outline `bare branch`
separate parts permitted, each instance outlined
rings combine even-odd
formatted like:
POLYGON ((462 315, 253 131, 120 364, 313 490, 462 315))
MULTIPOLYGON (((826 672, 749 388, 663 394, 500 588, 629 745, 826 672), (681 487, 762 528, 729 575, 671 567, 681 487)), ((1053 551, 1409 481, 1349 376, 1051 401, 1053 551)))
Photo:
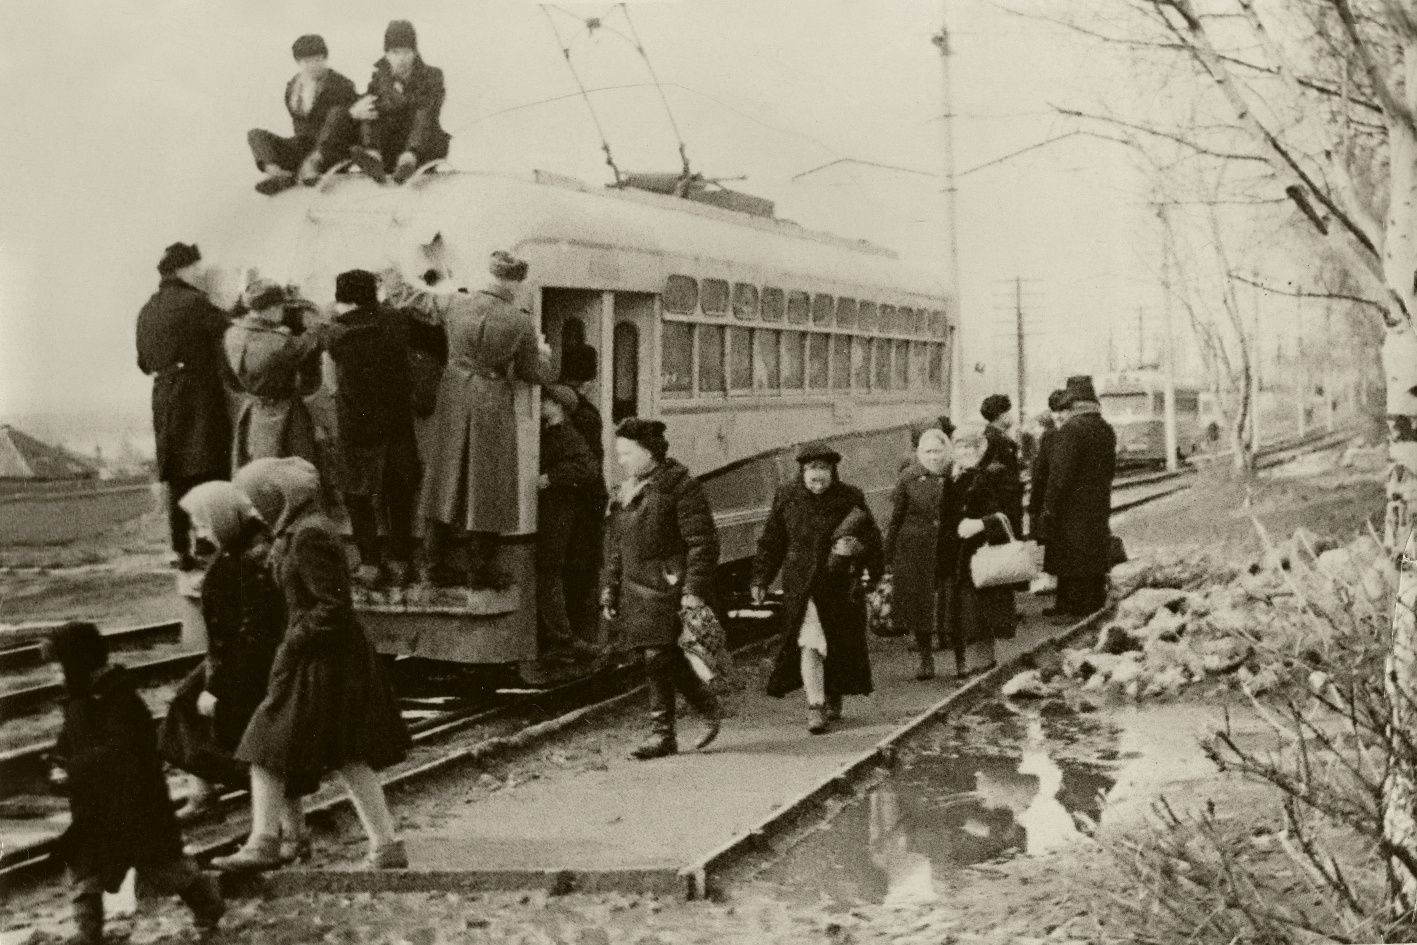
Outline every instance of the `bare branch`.
POLYGON ((1360 35, 1354 13, 1348 0, 1329 0, 1343 25, 1356 54, 1363 66, 1375 94, 1390 120, 1400 120, 1412 133, 1417 134, 1417 125, 1410 110, 1394 93, 1380 64, 1376 59, 1368 42, 1360 35))
POLYGON ((1237 152, 1220 151, 1210 148, 1179 135, 1159 129, 1109 116, 1098 115, 1050 104, 1060 115, 1071 117, 1108 123, 1174 142, 1199 154, 1224 160, 1257 162, 1268 164, 1268 159, 1260 155, 1237 152))
POLYGON ((1313 298, 1346 301, 1369 306, 1384 312, 1388 309, 1386 305, 1373 299, 1349 294, 1295 290, 1288 290, 1262 282, 1244 275, 1240 272, 1232 270, 1226 274, 1231 278, 1274 294, 1300 298, 1313 298))

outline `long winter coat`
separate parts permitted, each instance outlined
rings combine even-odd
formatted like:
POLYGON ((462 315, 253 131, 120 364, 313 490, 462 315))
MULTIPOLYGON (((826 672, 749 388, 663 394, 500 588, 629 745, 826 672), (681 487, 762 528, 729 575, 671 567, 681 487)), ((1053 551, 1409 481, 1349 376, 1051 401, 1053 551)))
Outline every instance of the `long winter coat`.
POLYGON ((55 759, 67 772, 72 823, 59 843, 61 857, 79 880, 97 876, 108 891, 116 891, 130 867, 171 863, 182 856, 182 842, 157 750, 156 727, 126 668, 112 664, 96 672, 83 692, 70 692, 63 706, 63 725, 55 747, 55 759))
POLYGON ((536 327, 530 314, 513 306, 511 292, 498 286, 472 294, 435 296, 420 292, 410 302, 422 316, 441 321, 447 334, 448 359, 439 388, 433 423, 435 448, 428 457, 420 509, 422 516, 466 531, 511 533, 518 525, 518 453, 515 393, 517 384, 551 384, 556 378, 549 359, 540 354, 536 327))
POLYGON ((265 323, 250 314, 226 329, 223 346, 233 382, 242 395, 236 415, 231 464, 234 470, 258 458, 297 456, 319 465, 314 423, 303 398, 316 392, 320 385, 319 343, 313 332, 295 336, 286 326, 265 323))
POLYGON ((1041 519, 1041 536, 1047 547, 1047 563, 1051 572, 1060 576, 1104 575, 1109 568, 1111 485, 1115 471, 1116 434, 1094 407, 1070 417, 1058 430, 1053 441, 1041 519))
MULTIPOLYGON (((1041 518, 1051 467, 1051 453, 1056 441, 1057 429, 1051 426, 1044 429, 1039 441, 1037 454, 1034 460, 1030 477, 1028 504, 1029 531, 1035 536, 1039 535, 1041 518)), ((1055 573, 1048 546, 1044 543, 1044 570, 1051 574, 1055 573)))
POLYGON ((941 576, 954 574, 958 556, 957 526, 961 509, 959 502, 950 500, 954 485, 948 475, 934 476, 915 461, 901 475, 894 490, 891 515, 887 526, 884 550, 886 563, 893 575, 892 598, 892 619, 911 632, 934 632, 941 576))
POLYGON ((221 341, 228 324, 226 313, 210 303, 201 291, 172 276, 164 276, 156 293, 142 306, 136 326, 138 365, 144 374, 154 375, 152 410, 159 478, 163 481, 211 475, 224 479, 230 466, 231 428, 223 385, 221 341))
POLYGON ((980 463, 981 467, 1001 466, 1003 472, 999 474, 999 486, 1003 491, 1002 498, 1006 506, 1004 510, 1016 535, 1021 536, 1023 532, 1023 497, 1022 467, 1019 445, 1004 432, 991 424, 984 428, 987 446, 980 463))
POLYGON ((248 519, 231 549, 224 549, 206 570, 201 589, 201 605, 208 638, 208 651, 203 665, 194 670, 175 695, 160 731, 160 751, 167 761, 211 782, 234 785, 245 781, 245 767, 232 758, 255 711, 265 697, 273 662, 285 630, 285 600, 272 572, 270 538, 261 522, 248 519), (215 710, 210 722, 196 713, 196 699, 204 689, 217 698, 215 710))
POLYGON ((265 698, 255 712, 235 754, 238 760, 285 774, 288 787, 303 794, 314 791, 321 775, 359 761, 378 769, 402 761, 411 742, 395 704, 389 680, 355 616, 351 600, 348 567, 341 541, 332 524, 318 513, 307 513, 278 536, 272 554, 276 577, 284 593, 288 626, 274 661, 265 698))
POLYGON ((941 616, 957 641, 971 642, 993 638, 1006 638, 1013 636, 1016 614, 1012 589, 1008 587, 975 588, 971 572, 971 562, 975 553, 986 544, 1001 544, 1007 541, 1007 532, 998 514, 1008 515, 1013 494, 1010 470, 1000 464, 985 465, 962 471, 954 480, 952 498, 957 504, 957 510, 948 513, 956 528, 962 519, 981 519, 984 525, 984 531, 967 539, 956 539, 957 562, 950 585, 950 596, 941 616))
POLYGON ((700 483, 677 460, 667 459, 660 463, 627 501, 626 489, 611 502, 606 537, 602 602, 617 612, 619 643, 634 648, 667 646, 676 643, 681 632, 680 607, 683 594, 692 594, 712 605, 719 552, 718 536, 707 497, 700 483))
POLYGON ((864 544, 863 564, 873 579, 883 573, 880 535, 860 489, 836 481, 821 495, 813 495, 800 480, 780 487, 761 535, 753 565, 753 584, 766 588, 781 570, 785 599, 781 642, 767 688, 768 693, 779 698, 801 687, 800 656, 797 640, 809 603, 814 603, 826 640, 825 683, 828 696, 869 694, 872 690, 866 635, 864 600, 840 574, 830 573, 829 560, 838 529, 852 512, 861 509, 863 526, 856 536, 864 544))

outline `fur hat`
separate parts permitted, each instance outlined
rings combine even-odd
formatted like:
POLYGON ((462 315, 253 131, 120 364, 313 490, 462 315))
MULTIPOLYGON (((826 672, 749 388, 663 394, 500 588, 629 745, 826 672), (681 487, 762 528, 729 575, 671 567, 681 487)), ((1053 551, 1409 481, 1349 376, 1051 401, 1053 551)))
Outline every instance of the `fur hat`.
POLYGON ((1049 394, 1047 404, 1048 410, 1052 412, 1059 412, 1065 409, 1067 405, 1066 398, 1066 392, 1062 390, 1055 390, 1049 394))
POLYGON ((355 269, 340 273, 336 278, 335 300, 339 303, 362 305, 377 305, 378 278, 367 270, 355 269))
POLYGON ((617 437, 637 442, 654 456, 657 460, 661 460, 667 455, 668 443, 665 435, 666 427, 663 422, 636 417, 630 417, 620 422, 615 431, 617 437))
POLYGON ((1012 403, 1009 397, 1003 394, 994 394, 985 398, 981 404, 980 413, 987 422, 992 422, 1012 409, 1012 403))
POLYGON ((165 249, 162 257, 157 266, 159 273, 166 275, 175 272, 201 260, 201 254, 196 244, 187 244, 178 242, 170 245, 165 249))
POLYGON ((292 48, 293 58, 297 60, 318 56, 329 57, 328 48, 324 40, 320 35, 312 34, 307 34, 299 37, 293 44, 292 48))
POLYGON ((280 286, 269 280, 259 278, 252 281, 243 292, 242 301, 245 307, 251 311, 260 311, 285 302, 285 292, 280 286))
POLYGON ((412 23, 406 20, 393 20, 388 25, 385 32, 383 48, 385 52, 395 48, 417 49, 416 31, 412 23))
POLYGON ((579 399, 574 390, 562 384, 550 384, 542 387, 541 394, 543 399, 550 398, 560 405, 566 411, 574 410, 578 405, 579 399))
POLYGON ((526 279, 529 269, 528 263, 503 250, 498 250, 491 253, 489 260, 489 272, 496 278, 509 281, 520 282, 526 279))
POLYGON ((595 379, 598 372, 596 349, 588 345, 580 344, 565 350, 562 355, 561 381, 568 384, 580 384, 595 379))
POLYGON ((44 651, 47 658, 60 664, 64 674, 66 683, 71 688, 83 688, 91 675, 106 665, 108 652, 106 643, 95 624, 87 622, 70 621, 58 628, 45 640, 44 651))
POLYGON ((1097 402, 1098 398, 1095 392, 1092 377, 1088 375, 1076 375, 1068 378, 1064 390, 1065 406, 1069 407, 1080 402, 1097 402))
POLYGON ((834 466, 840 462, 842 457, 838 452, 823 442, 815 442, 804 445, 799 451, 796 457, 797 462, 804 465, 811 462, 826 462, 834 466))

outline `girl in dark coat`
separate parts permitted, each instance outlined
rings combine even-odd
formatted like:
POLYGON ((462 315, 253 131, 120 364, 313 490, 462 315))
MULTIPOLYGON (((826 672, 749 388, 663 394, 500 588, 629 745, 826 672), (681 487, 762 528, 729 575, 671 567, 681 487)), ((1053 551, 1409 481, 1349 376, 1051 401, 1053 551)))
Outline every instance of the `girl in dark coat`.
POLYGON ((954 441, 953 487, 949 496, 956 506, 943 517, 957 522, 958 553, 940 606, 954 647, 958 675, 965 676, 991 668, 995 663, 994 640, 1013 637, 1016 614, 1013 605, 1013 591, 1008 587, 975 588, 971 573, 971 562, 975 552, 986 544, 1006 543, 1008 534, 1005 524, 1013 495, 1009 469, 997 464, 983 465, 988 442, 982 426, 970 424, 958 429, 954 441))
POLYGON ((952 453, 951 441, 940 429, 924 430, 917 445, 917 458, 900 476, 894 491, 891 516, 887 527, 884 550, 886 565, 892 575, 892 618, 912 634, 919 657, 918 680, 935 678, 934 648, 939 624, 937 613, 943 561, 947 564, 946 572, 952 574, 957 551, 956 521, 946 521, 941 517, 958 503, 949 502, 946 492, 952 490, 952 479, 948 474, 952 453))
POLYGON ((68 788, 72 823, 59 842, 60 854, 72 876, 79 945, 99 945, 103 940, 103 893, 117 891, 130 868, 137 868, 144 881, 162 890, 179 894, 192 911, 199 930, 214 930, 226 908, 213 878, 200 873, 183 852, 181 835, 173 811, 156 745, 156 727, 126 668, 107 664, 106 644, 92 623, 67 623, 47 641, 47 656, 63 668, 66 693, 62 728, 55 747, 55 781, 68 788))
POLYGON ((621 644, 642 650, 650 683, 652 738, 631 754, 642 761, 676 753, 675 692, 679 691, 708 720, 708 729, 695 746, 702 750, 718 735, 720 714, 717 699, 691 667, 678 644, 682 630, 681 609, 706 607, 712 599, 719 551, 716 529, 704 489, 682 464, 668 457, 663 422, 628 417, 616 429, 615 454, 626 475, 610 507, 602 597, 604 617, 617 626, 621 644))
POLYGON ((842 696, 870 694, 872 685, 865 631, 865 602, 860 576, 864 569, 873 584, 883 572, 880 535, 860 489, 840 482, 836 471, 841 455, 822 444, 805 446, 798 456, 802 477, 779 488, 759 542, 753 569, 753 601, 762 602, 768 587, 781 569, 785 602, 782 640, 766 692, 778 698, 804 687, 808 703, 808 731, 816 735, 826 731, 830 721, 840 717, 842 696))
POLYGON ((325 773, 339 771, 372 845, 366 865, 372 868, 406 868, 407 860, 374 770, 403 760, 410 742, 383 668, 356 620, 350 595, 350 579, 343 546, 333 524, 318 511, 319 478, 311 463, 295 458, 257 460, 237 473, 233 484, 248 495, 263 519, 271 523, 275 539, 271 555, 274 572, 286 598, 287 628, 274 662, 266 696, 254 714, 234 755, 251 768, 253 827, 246 845, 234 855, 212 861, 222 870, 257 870, 273 868, 281 862, 277 819, 284 793, 312 793, 325 773))

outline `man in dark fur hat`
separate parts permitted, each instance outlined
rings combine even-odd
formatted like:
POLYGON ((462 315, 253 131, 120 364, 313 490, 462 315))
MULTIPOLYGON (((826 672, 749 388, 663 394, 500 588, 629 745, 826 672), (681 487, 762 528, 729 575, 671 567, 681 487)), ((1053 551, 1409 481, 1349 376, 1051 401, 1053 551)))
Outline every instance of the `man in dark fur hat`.
POLYGON ((302 183, 313 184, 325 170, 345 156, 354 139, 355 125, 348 111, 358 97, 353 82, 328 66, 328 49, 322 36, 310 34, 298 38, 291 48, 299 70, 286 86, 284 100, 293 125, 293 136, 286 139, 262 128, 248 131, 248 143, 258 168, 267 176, 255 186, 260 193, 271 195, 293 186, 298 178, 302 183))
POLYGON ((391 173, 396 183, 404 183, 422 164, 448 156, 450 137, 441 127, 439 118, 445 95, 443 70, 425 64, 418 51, 416 33, 412 24, 404 19, 389 22, 384 39, 385 56, 377 62, 366 93, 350 110, 350 115, 360 123, 360 144, 351 151, 351 156, 362 170, 381 183, 391 173))

